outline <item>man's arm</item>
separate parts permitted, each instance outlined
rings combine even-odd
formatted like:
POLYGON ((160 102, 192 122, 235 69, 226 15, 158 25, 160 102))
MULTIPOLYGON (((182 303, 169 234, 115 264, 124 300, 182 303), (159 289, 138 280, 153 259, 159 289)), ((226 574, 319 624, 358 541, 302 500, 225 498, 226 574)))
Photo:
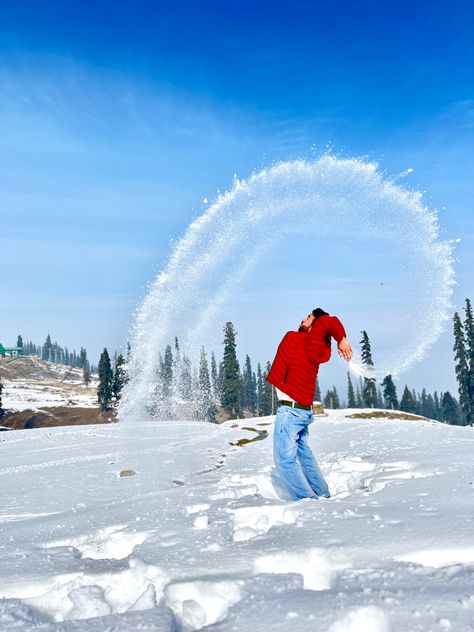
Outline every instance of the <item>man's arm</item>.
MULTIPOLYGON (((352 358, 352 351, 346 337, 346 333, 342 324, 338 318, 334 316, 322 316, 327 321, 322 332, 324 335, 324 330, 337 341, 339 354, 344 353, 343 357, 347 360, 352 358)), ((320 338, 321 332, 318 332, 318 335, 312 335, 313 331, 310 331, 308 341, 306 347, 306 352, 310 361, 320 364, 326 362, 330 359, 331 349, 330 340, 326 343, 320 338)))
POLYGON ((344 358, 348 362, 352 360, 352 349, 350 344, 348 340, 344 337, 339 343, 338 341, 338 352, 340 356, 344 358))
POLYGON ((352 358, 352 349, 350 344, 346 337, 346 333, 342 324, 336 316, 330 317, 331 321, 330 332, 332 336, 337 342, 338 351, 339 355, 345 359, 346 361, 350 361, 352 358))
POLYGON ((338 344, 346 337, 346 333, 344 328, 342 324, 339 319, 335 316, 329 316, 329 328, 328 330, 332 337, 336 340, 338 344))
POLYGON ((341 358, 343 358, 349 363, 352 359, 352 348, 349 342, 346 337, 346 333, 344 328, 341 322, 337 316, 331 316, 331 323, 329 331, 330 331, 331 335, 337 342, 337 350, 341 358))

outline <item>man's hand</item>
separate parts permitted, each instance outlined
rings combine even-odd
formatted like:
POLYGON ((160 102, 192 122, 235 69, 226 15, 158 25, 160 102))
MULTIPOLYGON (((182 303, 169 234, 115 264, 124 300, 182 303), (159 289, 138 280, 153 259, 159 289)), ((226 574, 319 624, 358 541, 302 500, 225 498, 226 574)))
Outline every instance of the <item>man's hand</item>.
POLYGON ((350 344, 347 338, 343 338, 338 344, 338 350, 339 356, 344 358, 348 362, 352 360, 352 349, 350 344))

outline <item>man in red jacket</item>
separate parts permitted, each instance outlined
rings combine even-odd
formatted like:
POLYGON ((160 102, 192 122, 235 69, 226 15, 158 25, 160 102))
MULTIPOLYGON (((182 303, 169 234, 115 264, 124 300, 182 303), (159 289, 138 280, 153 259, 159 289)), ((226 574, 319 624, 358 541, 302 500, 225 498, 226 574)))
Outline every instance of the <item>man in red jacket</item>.
POLYGON ((298 332, 293 331, 287 332, 281 342, 267 379, 276 388, 279 404, 275 421, 273 450, 275 463, 277 470, 287 486, 293 499, 308 498, 330 497, 328 486, 319 468, 308 443, 308 426, 313 422, 312 405, 319 364, 329 361, 331 354, 331 337, 337 341, 339 355, 349 362, 352 358, 352 351, 343 326, 339 319, 317 308, 302 321, 298 332))

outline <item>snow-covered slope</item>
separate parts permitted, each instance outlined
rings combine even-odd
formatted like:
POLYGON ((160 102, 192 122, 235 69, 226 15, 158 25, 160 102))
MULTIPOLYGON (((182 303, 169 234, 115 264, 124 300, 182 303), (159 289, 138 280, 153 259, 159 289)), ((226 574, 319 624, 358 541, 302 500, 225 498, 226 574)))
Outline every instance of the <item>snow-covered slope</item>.
POLYGON ((474 618, 474 430, 423 421, 345 419, 349 411, 335 411, 311 425, 310 440, 331 486, 331 500, 288 502, 272 473, 272 418, 230 421, 222 425, 178 421, 46 429, 5 433, 0 438, 0 549, 0 628, 8 630, 174 630, 253 631, 406 632, 447 630, 472 631, 474 618), (242 445, 241 438, 260 439, 242 445))
POLYGON ((4 385, 3 396, 3 404, 6 409, 11 411, 32 410, 39 410, 44 408, 61 406, 70 407, 97 407, 97 378, 93 379, 88 387, 83 384, 82 369, 73 368, 60 364, 48 362, 34 356, 26 356, 21 358, 9 359, 3 359, 0 363, 0 376, 4 385))

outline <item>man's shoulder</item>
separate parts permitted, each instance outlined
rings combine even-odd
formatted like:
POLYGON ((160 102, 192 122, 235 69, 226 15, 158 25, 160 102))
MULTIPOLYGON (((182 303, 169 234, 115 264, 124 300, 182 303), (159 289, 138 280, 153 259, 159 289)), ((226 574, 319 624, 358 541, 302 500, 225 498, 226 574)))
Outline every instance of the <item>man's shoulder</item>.
POLYGON ((333 317, 328 314, 326 314, 317 319, 317 320, 312 327, 310 333, 309 331, 309 336, 313 335, 318 332, 325 331, 331 324, 331 320, 333 317))
POLYGON ((292 331, 288 331, 282 338, 279 346, 281 350, 295 347, 303 343, 303 338, 308 335, 302 332, 292 331))

